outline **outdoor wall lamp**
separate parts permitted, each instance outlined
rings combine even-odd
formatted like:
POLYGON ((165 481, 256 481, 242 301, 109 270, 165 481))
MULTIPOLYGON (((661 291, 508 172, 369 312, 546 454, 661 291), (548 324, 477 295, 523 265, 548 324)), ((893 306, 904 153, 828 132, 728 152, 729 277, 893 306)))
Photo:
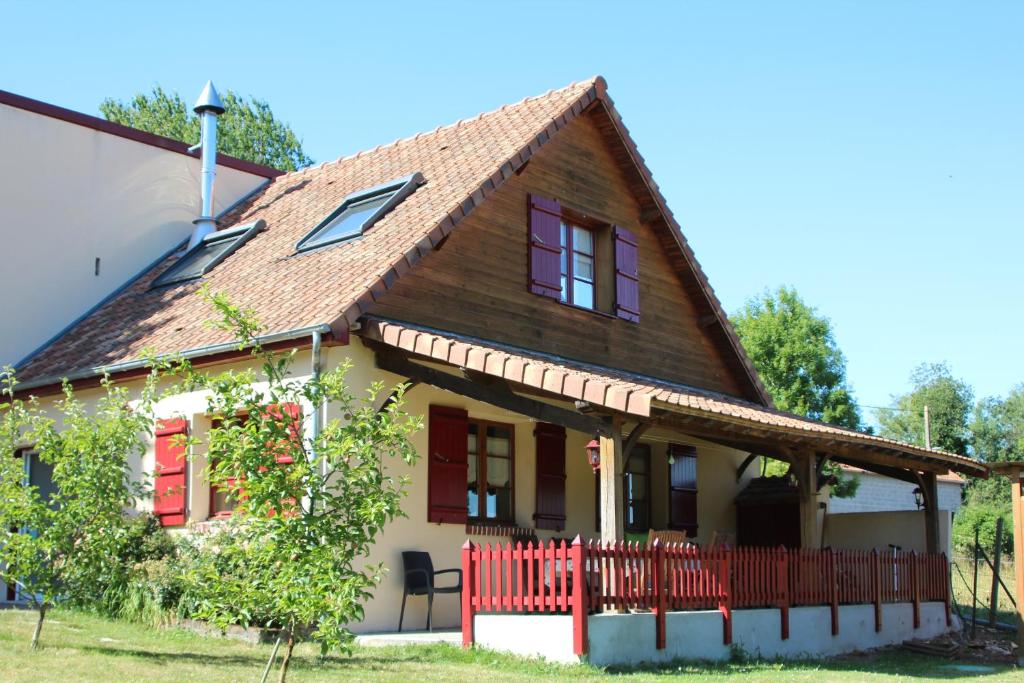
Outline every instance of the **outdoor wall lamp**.
POLYGON ((586 446, 586 451, 587 459, 592 468, 595 473, 599 471, 600 467, 600 444, 598 439, 594 437, 586 446))
POLYGON ((920 487, 915 487, 913 491, 916 506, 920 511, 924 506, 924 501, 923 492, 920 487))

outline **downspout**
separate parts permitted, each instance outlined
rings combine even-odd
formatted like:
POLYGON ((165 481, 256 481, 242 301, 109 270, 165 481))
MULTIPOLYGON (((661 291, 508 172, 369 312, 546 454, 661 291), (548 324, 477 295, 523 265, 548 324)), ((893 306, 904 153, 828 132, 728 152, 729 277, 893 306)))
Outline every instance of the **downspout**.
MULTIPOLYGON (((312 333, 311 358, 311 377, 313 382, 317 382, 321 375, 321 361, 322 333, 320 329, 314 329, 312 333)), ((326 409, 326 401, 320 406, 313 405, 312 418, 311 456, 316 457, 316 448, 322 431, 323 417, 322 411, 326 409)), ((326 460, 321 465, 321 476, 326 477, 327 473, 326 460)))

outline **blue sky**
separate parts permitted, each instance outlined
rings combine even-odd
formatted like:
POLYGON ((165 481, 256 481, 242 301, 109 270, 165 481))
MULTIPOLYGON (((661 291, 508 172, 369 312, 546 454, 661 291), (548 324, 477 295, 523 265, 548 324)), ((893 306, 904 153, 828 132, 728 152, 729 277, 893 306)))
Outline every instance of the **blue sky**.
POLYGON ((600 73, 726 309, 732 311, 757 292, 787 283, 832 320, 857 398, 864 405, 881 405, 906 388, 909 373, 917 363, 945 361, 982 396, 1004 393, 1024 378, 1021 263, 1024 246, 1024 2, 761 2, 277 3, 178 2, 170 13, 158 3, 24 3, 7 1, 2 6, 7 31, 0 45, 0 88, 93 114, 104 97, 126 98, 157 83, 193 99, 208 77, 220 87, 263 98, 301 135, 308 153, 320 162, 421 131, 600 73))

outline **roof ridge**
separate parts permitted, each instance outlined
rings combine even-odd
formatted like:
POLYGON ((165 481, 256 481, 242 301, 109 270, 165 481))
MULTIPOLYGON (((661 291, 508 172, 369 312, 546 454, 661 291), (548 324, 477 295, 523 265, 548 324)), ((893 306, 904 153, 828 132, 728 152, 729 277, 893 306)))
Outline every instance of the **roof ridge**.
POLYGON ((328 165, 334 165, 391 147, 395 147, 403 143, 411 142, 430 135, 434 135, 446 130, 458 128, 464 124, 479 120, 506 111, 511 108, 523 106, 529 102, 544 99, 586 85, 588 89, 604 78, 599 75, 595 75, 589 78, 576 81, 557 89, 550 89, 543 94, 527 96, 518 101, 511 103, 506 103, 496 108, 477 113, 471 116, 461 118, 451 123, 440 125, 429 131, 420 131, 412 135, 394 139, 386 143, 379 144, 371 148, 359 150, 355 152, 340 156, 332 160, 326 160, 318 164, 287 172, 278 177, 282 180, 289 177, 296 176, 315 170, 321 170, 328 165))

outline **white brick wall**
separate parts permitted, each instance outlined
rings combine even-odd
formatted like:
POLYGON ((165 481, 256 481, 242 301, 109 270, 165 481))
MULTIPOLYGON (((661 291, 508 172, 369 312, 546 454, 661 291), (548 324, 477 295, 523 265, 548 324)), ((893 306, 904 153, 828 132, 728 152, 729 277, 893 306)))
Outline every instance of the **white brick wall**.
MULTIPOLYGON (((913 511, 917 509, 913 492, 915 486, 909 483, 867 472, 858 472, 860 483, 856 496, 844 499, 830 498, 828 510, 830 514, 894 511, 913 511)), ((938 485, 939 509, 955 513, 961 505, 961 484, 957 482, 939 480, 938 485)))

